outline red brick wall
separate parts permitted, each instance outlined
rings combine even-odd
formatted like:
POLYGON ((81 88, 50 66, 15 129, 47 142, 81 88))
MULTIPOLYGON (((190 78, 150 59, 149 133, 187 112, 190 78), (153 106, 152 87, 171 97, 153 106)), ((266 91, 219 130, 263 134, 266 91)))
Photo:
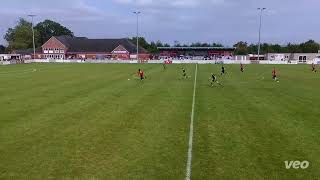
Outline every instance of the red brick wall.
POLYGON ((139 54, 139 59, 145 60, 149 60, 150 58, 150 54, 139 54))
POLYGON ((122 60, 129 60, 130 59, 130 55, 127 53, 125 54, 112 54, 112 58, 122 60))

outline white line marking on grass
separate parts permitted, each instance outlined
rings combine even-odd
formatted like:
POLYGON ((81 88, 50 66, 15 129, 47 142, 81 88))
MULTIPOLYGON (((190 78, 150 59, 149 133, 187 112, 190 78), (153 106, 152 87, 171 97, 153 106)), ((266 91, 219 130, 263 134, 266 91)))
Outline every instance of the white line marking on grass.
POLYGON ((192 168, 191 170, 192 161, 192 157, 193 139, 193 132, 194 116, 195 98, 196 94, 196 90, 197 76, 197 72, 198 68, 197 67, 197 63, 196 65, 195 75, 194 84, 193 98, 192 107, 191 116, 190 129, 189 136, 188 153, 188 157, 186 171, 186 180, 190 180, 191 178, 191 174, 192 168))

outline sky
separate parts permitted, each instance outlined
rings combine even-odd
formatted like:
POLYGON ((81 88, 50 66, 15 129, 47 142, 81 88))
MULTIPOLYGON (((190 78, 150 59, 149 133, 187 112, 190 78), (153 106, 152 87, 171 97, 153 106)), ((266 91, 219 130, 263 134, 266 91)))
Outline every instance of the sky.
POLYGON ((176 41, 182 44, 189 44, 193 42, 206 42, 210 43, 215 42, 221 43, 226 46, 230 46, 239 41, 245 41, 249 43, 257 43, 258 39, 259 21, 259 14, 258 7, 263 7, 268 8, 263 12, 261 36, 262 42, 285 44, 289 42, 296 43, 302 42, 313 39, 319 42, 320 38, 319 8, 320 4, 320 0, 1 0, 0 13, 0 44, 6 44, 3 36, 8 28, 15 26, 20 17, 28 19, 28 14, 36 14, 35 23, 48 19, 56 21, 73 31, 76 36, 84 36, 90 38, 122 38, 136 36, 136 17, 132 11, 141 11, 139 18, 140 36, 144 36, 148 41, 155 41, 160 40, 172 44, 176 41))

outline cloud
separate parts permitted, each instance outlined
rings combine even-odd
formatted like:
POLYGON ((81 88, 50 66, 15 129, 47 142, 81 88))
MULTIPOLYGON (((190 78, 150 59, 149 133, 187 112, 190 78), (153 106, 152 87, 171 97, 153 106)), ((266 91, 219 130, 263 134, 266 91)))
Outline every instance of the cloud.
POLYGON ((320 34, 318 20, 318 8, 320 4, 319 0, 307 0, 303 1, 297 0, 196 0, 55 0, 54 2, 47 0, 4 0, 0 8, 0 44, 5 41, 1 38, 4 35, 7 28, 14 26, 20 16, 28 19, 27 14, 33 13, 39 15, 34 19, 37 22, 47 19, 51 19, 60 23, 74 31, 76 35, 92 37, 97 38, 126 37, 135 35, 135 26, 136 20, 133 11, 138 10, 142 12, 140 16, 140 25, 141 35, 146 37, 149 40, 161 40, 171 43, 176 40, 182 43, 186 43, 194 41, 202 41, 211 42, 215 41, 230 45, 239 40, 256 43, 258 34, 259 13, 256 7, 266 7, 267 9, 263 15, 263 20, 262 39, 267 42, 274 42, 281 43, 302 41, 312 38, 319 41, 320 34))
POLYGON ((121 4, 133 6, 143 8, 168 8, 166 9, 173 8, 191 8, 198 7, 204 4, 213 5, 222 4, 226 1, 224 0, 113 0, 113 2, 121 4))
POLYGON ((36 0, 31 0, 27 2, 20 0, 14 0, 5 4, 4 2, 5 6, 0 6, 0 18, 2 25, 0 28, 0 44, 5 43, 2 38, 6 31, 9 27, 13 27, 20 17, 23 18, 28 19, 28 14, 36 14, 35 21, 36 23, 45 19, 51 19, 61 23, 77 33, 84 34, 80 31, 86 31, 87 24, 93 23, 94 24, 98 24, 103 21, 110 21, 118 18, 113 15, 105 12, 97 7, 90 4, 84 0, 75 0, 71 1, 61 0, 55 0, 53 4, 51 1, 45 0, 40 1, 36 0))

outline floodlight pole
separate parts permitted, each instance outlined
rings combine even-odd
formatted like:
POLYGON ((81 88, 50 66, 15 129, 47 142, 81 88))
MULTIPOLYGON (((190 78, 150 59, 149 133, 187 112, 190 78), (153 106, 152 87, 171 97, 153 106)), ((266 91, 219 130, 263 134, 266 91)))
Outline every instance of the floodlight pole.
POLYGON ((262 20, 262 14, 265 9, 266 11, 266 8, 258 8, 258 9, 260 12, 260 16, 259 31, 259 35, 258 50, 258 60, 260 60, 260 56, 261 44, 261 34, 262 20))
POLYGON ((31 17, 32 22, 31 20, 32 27, 33 41, 33 57, 35 60, 35 41, 34 26, 34 22, 33 24, 34 17, 37 15, 32 15, 32 14, 27 16, 31 17))
POLYGON ((132 13, 136 14, 137 19, 136 26, 136 34, 137 32, 136 39, 136 47, 137 45, 136 49, 137 47, 136 51, 137 61, 139 61, 139 14, 141 14, 141 12, 137 11, 136 11, 132 13))

